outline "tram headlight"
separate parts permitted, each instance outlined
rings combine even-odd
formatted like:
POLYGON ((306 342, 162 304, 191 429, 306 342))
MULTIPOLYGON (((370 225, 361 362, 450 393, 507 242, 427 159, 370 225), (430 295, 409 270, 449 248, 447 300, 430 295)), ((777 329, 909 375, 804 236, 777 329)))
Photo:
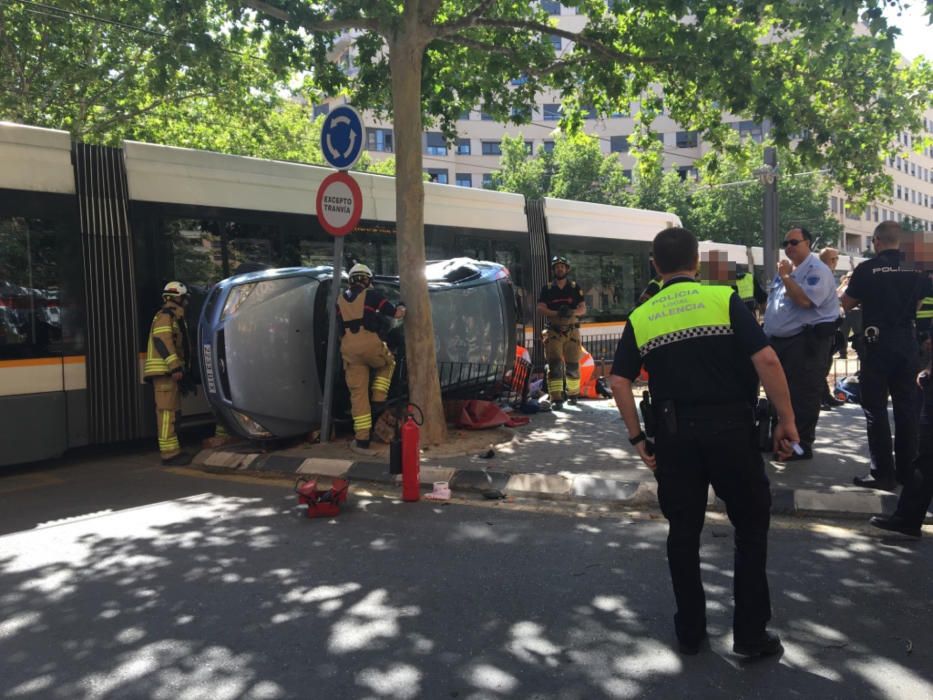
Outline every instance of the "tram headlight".
POLYGON ((250 437, 260 439, 265 439, 273 437, 272 433, 265 429, 261 424, 244 414, 237 411, 230 411, 238 424, 250 437))

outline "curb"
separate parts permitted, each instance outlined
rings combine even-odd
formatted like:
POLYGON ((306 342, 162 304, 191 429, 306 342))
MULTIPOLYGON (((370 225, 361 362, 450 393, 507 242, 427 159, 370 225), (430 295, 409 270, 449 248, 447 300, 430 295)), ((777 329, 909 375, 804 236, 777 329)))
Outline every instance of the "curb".
MULTIPOLYGON (((515 473, 484 469, 460 469, 422 464, 420 470, 420 484, 430 488, 435 481, 448 481, 452 492, 478 493, 495 492, 514 497, 658 508, 656 481, 628 481, 608 479, 586 475, 568 476, 534 473, 515 473)), ((400 486, 401 476, 388 473, 388 464, 379 462, 318 458, 205 449, 198 453, 191 464, 215 472, 253 472, 273 474, 340 478, 400 486)), ((825 491, 774 488, 772 492, 772 514, 804 514, 864 516, 893 512, 898 497, 894 494, 877 491, 845 489, 825 491)), ((721 510, 723 506, 710 489, 708 505, 721 510)))

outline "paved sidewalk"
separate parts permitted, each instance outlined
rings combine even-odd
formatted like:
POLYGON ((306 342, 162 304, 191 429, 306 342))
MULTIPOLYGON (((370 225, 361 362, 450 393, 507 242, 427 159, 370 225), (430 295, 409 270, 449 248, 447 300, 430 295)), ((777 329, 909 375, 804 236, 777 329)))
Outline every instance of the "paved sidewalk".
MULTIPOLYGON (((428 486, 435 481, 448 481, 453 492, 467 491, 514 496, 613 503, 621 505, 656 506, 656 482, 627 441, 627 434, 611 399, 586 401, 559 413, 534 414, 529 425, 513 430, 489 431, 490 440, 504 440, 511 431, 512 441, 496 446, 494 457, 486 459, 475 456, 447 457, 422 456, 421 482, 428 486)), ((896 495, 852 486, 852 477, 869 472, 863 413, 858 406, 850 404, 821 414, 813 460, 783 464, 765 459, 773 493, 774 511, 784 513, 834 513, 864 515, 893 510, 896 495)), ((331 446, 309 446, 262 454, 249 445, 201 451, 194 462, 207 468, 309 474, 331 477, 346 475, 355 480, 397 483, 399 478, 388 473, 387 456, 348 458, 346 449, 336 450, 331 446)), ((478 433, 469 435, 471 444, 484 444, 478 433)))

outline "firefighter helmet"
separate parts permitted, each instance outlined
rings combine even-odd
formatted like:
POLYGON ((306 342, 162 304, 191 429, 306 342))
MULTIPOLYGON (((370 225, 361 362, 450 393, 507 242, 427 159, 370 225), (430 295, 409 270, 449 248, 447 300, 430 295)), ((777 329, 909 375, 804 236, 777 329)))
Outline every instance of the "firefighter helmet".
POLYGON ((551 258, 550 265, 551 270, 558 264, 562 264, 566 266, 569 271, 571 267, 569 260, 565 257, 561 255, 556 255, 551 258))
POLYGON ((162 294, 163 297, 174 297, 179 298, 187 296, 189 292, 186 285, 179 281, 170 281, 164 286, 162 294))
POLYGON ((367 282, 372 279, 373 275, 371 269, 367 266, 361 263, 357 263, 351 267, 348 274, 351 283, 358 281, 363 281, 367 282))

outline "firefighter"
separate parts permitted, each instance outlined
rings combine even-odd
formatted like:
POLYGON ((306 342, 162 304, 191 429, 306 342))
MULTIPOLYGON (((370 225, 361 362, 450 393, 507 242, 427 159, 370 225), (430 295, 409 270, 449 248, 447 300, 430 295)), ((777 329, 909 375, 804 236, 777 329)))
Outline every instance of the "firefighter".
POLYGON ((144 368, 144 378, 152 383, 154 393, 159 451, 164 465, 185 465, 191 462, 191 455, 182 451, 176 432, 176 421, 181 408, 181 385, 188 370, 187 359, 187 332, 185 320, 185 310, 190 299, 186 285, 178 281, 171 281, 164 286, 162 294, 163 304, 153 319, 147 345, 147 353, 144 368))
POLYGON ((351 410, 355 435, 354 449, 368 451, 373 420, 369 393, 371 388, 373 407, 379 409, 386 399, 396 363, 394 357, 380 336, 380 315, 400 319, 406 314, 404 305, 395 306, 378 290, 371 288, 372 272, 366 265, 357 263, 349 271, 350 286, 338 298, 337 311, 343 330, 341 350, 347 385, 351 395, 351 410), (371 370, 376 370, 371 379, 371 370))
POLYGON ((548 390, 553 410, 560 410, 563 406, 565 377, 567 394, 571 405, 575 404, 580 390, 580 376, 579 361, 582 353, 579 328, 580 324, 579 318, 587 313, 583 292, 574 281, 567 278, 571 267, 568 259, 562 256, 554 256, 551 260, 552 282, 542 288, 536 309, 546 317, 548 326, 544 332, 545 357, 548 364, 548 390))

